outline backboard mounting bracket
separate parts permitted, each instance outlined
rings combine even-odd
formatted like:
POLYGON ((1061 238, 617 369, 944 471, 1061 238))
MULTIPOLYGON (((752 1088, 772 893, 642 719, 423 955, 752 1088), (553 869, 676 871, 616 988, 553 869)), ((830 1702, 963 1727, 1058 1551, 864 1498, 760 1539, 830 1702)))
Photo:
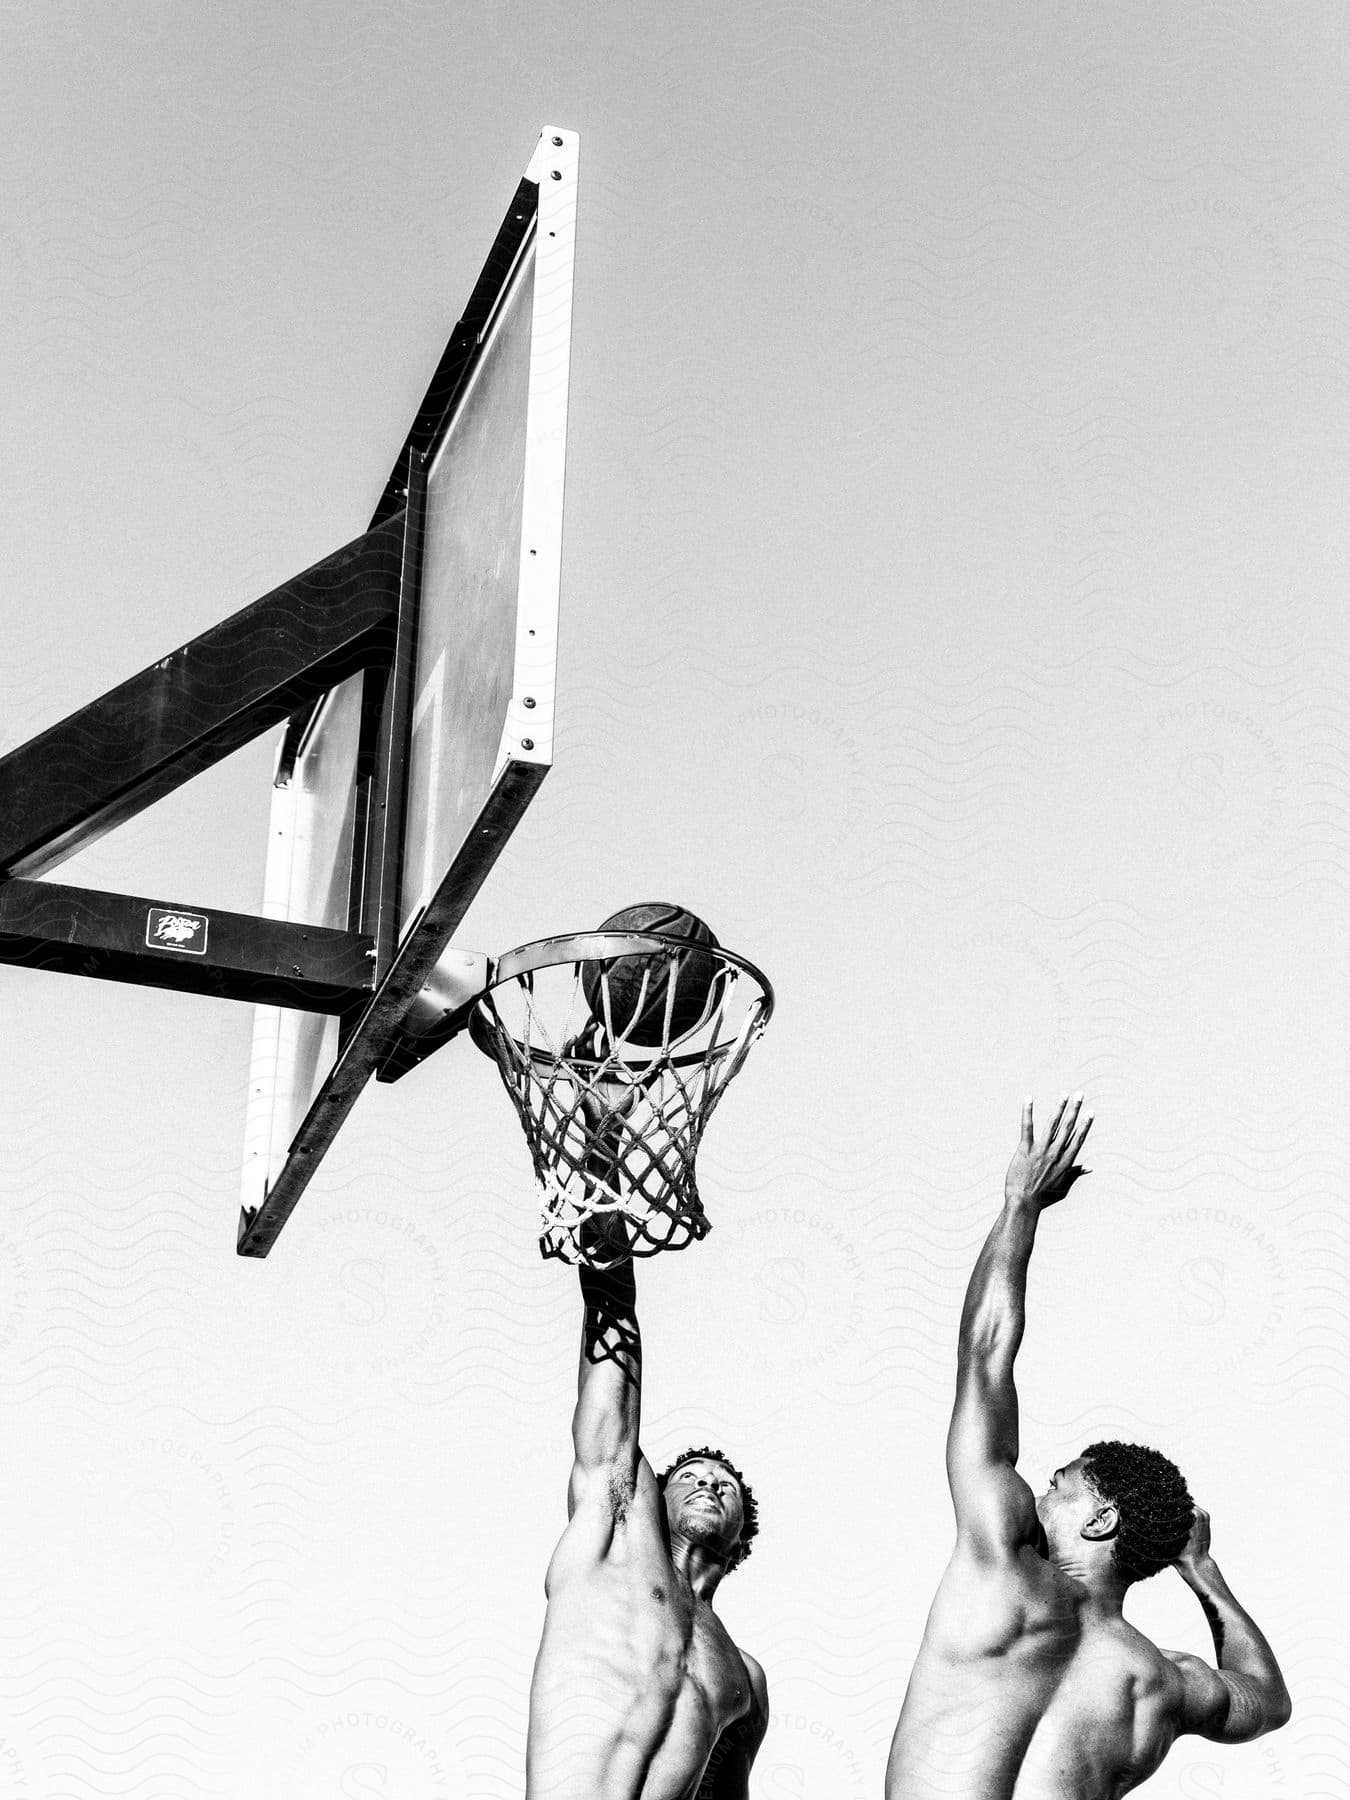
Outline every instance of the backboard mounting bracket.
POLYGON ((373 940, 363 934, 222 911, 214 907, 62 886, 32 878, 42 875, 359 670, 388 667, 396 645, 403 521, 397 515, 0 758, 0 961, 60 972, 328 1013, 350 1012, 374 990, 373 940))
POLYGON ((395 518, 353 541, 0 758, 0 874, 38 877, 327 691, 358 668, 389 661, 394 646, 403 523, 395 518))

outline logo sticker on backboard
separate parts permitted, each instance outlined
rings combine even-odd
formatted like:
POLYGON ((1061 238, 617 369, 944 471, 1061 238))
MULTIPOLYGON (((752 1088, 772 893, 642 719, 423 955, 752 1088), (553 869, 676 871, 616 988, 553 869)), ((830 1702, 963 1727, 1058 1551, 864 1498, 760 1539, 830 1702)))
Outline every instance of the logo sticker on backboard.
POLYGON ((207 916, 180 910, 149 908, 146 929, 146 942, 148 946, 189 954, 204 954, 206 949, 209 921, 207 916))

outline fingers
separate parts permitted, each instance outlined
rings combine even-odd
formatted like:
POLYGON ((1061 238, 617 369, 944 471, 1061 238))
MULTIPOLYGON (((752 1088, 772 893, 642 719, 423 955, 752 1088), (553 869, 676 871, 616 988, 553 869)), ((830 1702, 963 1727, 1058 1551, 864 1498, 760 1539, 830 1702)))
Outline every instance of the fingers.
POLYGON ((1085 1117, 1073 1136, 1067 1154, 1071 1164, 1078 1163, 1084 1143, 1093 1123, 1093 1116, 1089 1114, 1085 1117))
POLYGON ((1083 1101, 1081 1091, 1062 1101, 1056 1120, 1056 1125, 1047 1144, 1047 1151, 1057 1159, 1062 1159, 1068 1146, 1072 1142, 1083 1101))
POLYGON ((1073 1095, 1064 1115, 1059 1135, 1058 1149, 1062 1150, 1066 1147, 1081 1144, 1091 1126, 1093 1114, 1082 1112, 1084 1095, 1080 1092, 1073 1095))
POLYGON ((1058 1107, 1050 1124, 1046 1138, 1046 1147, 1052 1146, 1070 1097, 1064 1093, 1060 1098, 1058 1107))
POLYGON ((1019 1153, 1029 1159, 1038 1171, 1037 1180, 1067 1185, 1088 1172, 1080 1166, 1079 1159, 1094 1120, 1092 1114, 1083 1112, 1084 1097, 1081 1091, 1062 1095, 1039 1149, 1035 1145, 1033 1100, 1030 1096, 1023 1102, 1019 1153))

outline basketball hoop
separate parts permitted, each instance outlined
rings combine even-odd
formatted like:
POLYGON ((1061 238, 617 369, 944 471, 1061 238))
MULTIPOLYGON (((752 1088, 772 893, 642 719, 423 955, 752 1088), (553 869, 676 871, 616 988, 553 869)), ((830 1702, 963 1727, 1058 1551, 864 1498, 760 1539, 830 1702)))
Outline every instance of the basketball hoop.
POLYGON ((486 989, 469 1014, 470 1036, 494 1060, 525 1131, 541 1193, 541 1254, 600 1269, 632 1257, 683 1248, 710 1230, 695 1184, 695 1155, 711 1112, 772 1015, 773 991, 762 973, 738 955, 661 934, 604 932, 563 936, 530 943, 495 960, 486 989), (618 1036, 614 1020, 624 1016, 611 993, 610 974, 623 958, 643 960, 642 995, 665 993, 664 1020, 658 1035, 648 1010, 642 1044, 618 1036), (708 996, 698 1023, 676 1035, 671 1026, 681 966, 696 953, 708 996))

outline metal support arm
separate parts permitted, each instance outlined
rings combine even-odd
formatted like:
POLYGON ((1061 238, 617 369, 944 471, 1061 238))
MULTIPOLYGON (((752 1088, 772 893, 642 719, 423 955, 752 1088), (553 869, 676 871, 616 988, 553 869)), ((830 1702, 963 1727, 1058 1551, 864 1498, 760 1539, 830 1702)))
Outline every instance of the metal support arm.
POLYGON ((0 759, 0 872, 20 876, 40 875, 274 725, 360 667, 392 657, 404 529, 400 513, 290 580, 0 759))
POLYGON ((341 1014, 369 999, 374 988, 373 939, 360 934, 46 882, 0 878, 0 962, 314 1012, 341 1014))

